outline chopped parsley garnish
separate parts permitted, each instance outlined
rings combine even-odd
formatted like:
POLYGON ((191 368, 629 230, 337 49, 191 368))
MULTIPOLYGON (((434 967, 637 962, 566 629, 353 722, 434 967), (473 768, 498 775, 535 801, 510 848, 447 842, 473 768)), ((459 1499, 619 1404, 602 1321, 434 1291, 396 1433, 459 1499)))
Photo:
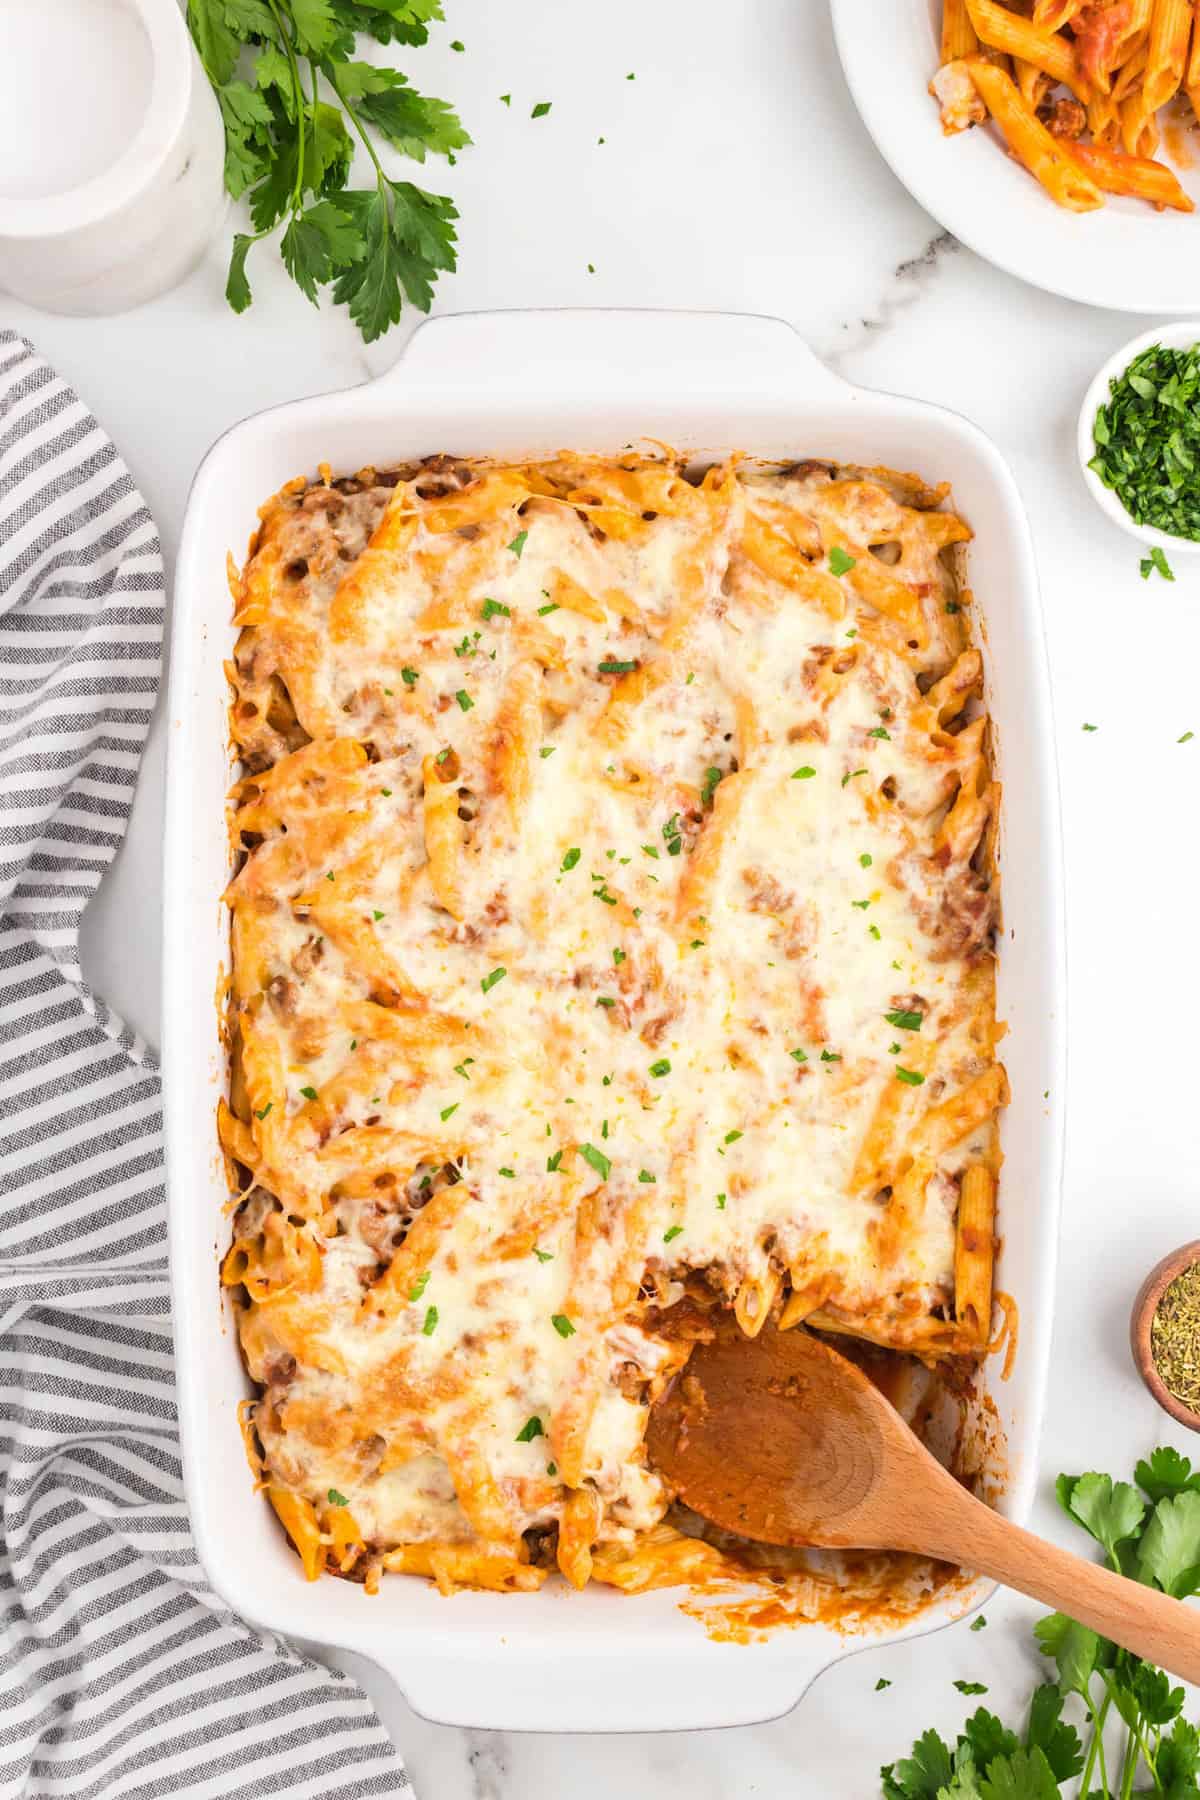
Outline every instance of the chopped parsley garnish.
POLYGON ((497 967, 481 979, 480 985, 483 993, 487 993, 500 981, 505 978, 507 972, 504 967, 497 967))
POLYGON ((385 917, 383 910, 373 909, 373 918, 376 923, 385 917))
POLYGON ((383 786, 380 790, 381 795, 385 797, 391 797, 392 793, 391 789, 383 786))
POLYGON ((581 849, 577 847, 571 847, 564 854, 561 865, 561 872, 568 872, 576 867, 581 857, 581 849))
POLYGON ((896 1055, 901 1054, 902 1046, 897 1040, 889 1046, 889 1054, 896 1055))
POLYGON ((462 711, 465 712, 472 709, 474 703, 465 689, 460 689, 456 691, 455 697, 462 711))
POLYGON ((638 1179, 640 1183, 655 1184, 657 1179, 654 1174, 644 1169, 639 1171, 638 1179))
POLYGON ((612 1074, 602 1077, 602 1085, 606 1087, 611 1085, 613 1080, 612 1074))
POLYGON ((880 1677, 875 1684, 875 1691, 878 1692, 889 1688, 892 1684, 890 1680, 886 1678, 880 1677))
POLYGON ((316 1101, 318 1097, 316 1088, 310 1086, 304 1086, 299 1090, 302 1096, 307 1100, 312 1101, 316 1101))
POLYGON ((662 1058, 657 1060, 649 1066, 649 1072, 652 1077, 660 1078, 670 1073, 672 1065, 668 1059, 662 1058))
POLYGON ((440 1112, 440 1117, 443 1123, 450 1118, 458 1109, 459 1103, 453 1103, 440 1112))
POLYGON ((575 1334, 576 1329, 570 1318, 563 1314, 552 1315, 551 1322, 554 1328, 560 1336, 565 1339, 575 1334))
POLYGON ((792 775, 791 779, 807 779, 815 777, 816 771, 814 767, 808 765, 804 765, 795 770, 792 775))
POLYGON ((788 1055, 799 1063, 805 1063, 808 1059, 807 1052, 801 1048, 789 1050, 788 1055))
POLYGON ((870 935, 877 940, 881 939, 881 934, 879 928, 876 924, 872 923, 869 927, 870 935))
POLYGON ((620 675, 634 672, 639 668, 638 660, 624 660, 608 659, 598 663, 598 673, 603 674, 615 674, 620 675))
POLYGON ((962 610, 959 602, 952 600, 947 602, 944 609, 947 614, 953 615, 957 614, 962 610))
POLYGON ((1153 571, 1157 570, 1164 579, 1173 582, 1175 578, 1161 546, 1154 546, 1147 558, 1141 560, 1139 566, 1141 575, 1144 580, 1148 578, 1153 571))
POLYGON ((478 631, 473 634, 465 634, 460 644, 454 646, 454 653, 458 658, 474 655, 481 635, 478 631))
POLYGON ((411 1303, 420 1299, 423 1295, 430 1279, 430 1271, 426 1270, 419 1275, 408 1292, 408 1298, 411 1303))
POLYGON ((669 855, 676 856, 680 854, 682 849, 682 837, 678 811, 662 826, 662 834, 666 842, 669 855))
POLYGON ((980 1613, 972 1622, 969 1628, 972 1632, 977 1632, 985 1628, 987 1624, 986 1616, 980 1613))
POLYGON ((953 1684, 956 1690, 965 1696, 973 1696, 985 1694, 989 1691, 987 1686, 979 1682, 971 1682, 960 1679, 956 1679, 953 1684))
POLYGON ((1195 735, 1193 731, 1189 730, 1183 733, 1176 741, 1181 744, 1191 740, 1195 735))
POLYGON ((562 1148, 551 1154, 547 1159, 546 1168, 547 1172, 561 1172, 561 1166, 563 1154, 562 1148))
MULTIPOLYGON (((1200 346, 1169 348, 1156 344, 1141 352, 1110 385, 1110 400, 1097 411, 1093 426, 1095 453, 1089 465, 1105 485, 1114 491, 1133 521, 1185 539, 1200 540, 1200 346)), ((1162 550, 1155 550, 1147 560, 1156 568, 1162 550)))
POLYGON ((540 1263, 545 1263, 554 1259, 553 1254, 545 1251, 535 1246, 533 1253, 540 1263))
POLYGON ((502 1177, 510 1179, 515 1178, 515 1173, 513 1169, 506 1167, 502 1167, 498 1169, 498 1174, 502 1177))
POLYGON ((547 1476, 552 1478, 557 1475, 557 1465, 552 1461, 547 1464, 546 1470, 547 1476))
POLYGON ((852 906, 865 912, 869 907, 872 901, 868 900, 856 901, 851 902, 852 906))
POLYGON ((559 604, 552 602, 538 608, 538 616, 546 616, 560 609, 559 604))
POLYGON ((724 1192, 716 1194, 716 1205, 718 1210, 725 1210, 727 1196, 724 1192))
POLYGON ((900 1065, 896 1065, 895 1072, 897 1079, 906 1084, 912 1086, 922 1085, 925 1080, 924 1074, 917 1071, 910 1070, 900 1065))
POLYGON ((856 566, 856 558, 851 556, 839 546, 835 545, 829 552, 829 565, 832 573, 836 576, 843 576, 856 566))
POLYGON ((600 1176, 602 1180, 607 1180, 611 1170, 611 1161, 600 1150, 586 1141, 579 1146, 581 1156, 600 1176))
POLYGON ((844 789, 847 786, 850 780, 869 772, 866 768, 862 767, 846 773, 842 777, 841 784, 844 789))
POLYGON ((727 1146, 741 1139, 744 1134, 739 1130, 732 1130, 725 1134, 724 1142, 727 1146))
POLYGON ((404 666, 401 670, 401 678, 405 685, 410 688, 415 685, 419 677, 419 671, 408 666, 404 666))
POLYGON ((501 102, 507 106, 511 106, 511 94, 504 94, 499 97, 501 102))
POLYGON ((528 530, 522 529, 506 547, 520 560, 528 537, 528 530))
POLYGON ((828 1063, 842 1060, 841 1053, 832 1052, 827 1049, 822 1049, 820 1056, 820 1060, 828 1063))
POLYGON ((540 758, 544 760, 554 754, 555 746, 542 746, 539 751, 540 758))
POLYGON ((663 1242, 668 1243, 681 1234, 683 1230, 682 1225, 673 1225, 664 1233, 663 1242))
POLYGON ((595 1005, 606 1008, 613 1008, 616 1004, 615 998, 610 996, 598 996, 595 1005))
POLYGON ((452 754, 451 747, 447 747, 436 754, 435 760, 438 765, 443 765, 452 754))
POLYGON ((1085 722, 1082 726, 1082 730, 1085 732, 1095 732, 1099 728, 1094 724, 1085 722))
POLYGON ((641 848, 645 854, 655 860, 659 860, 659 852, 657 847, 652 845, 642 845, 641 848))
POLYGON ((450 47, 452 51, 461 53, 466 49, 461 40, 451 40, 450 47))
POLYGON ((612 952, 614 965, 618 966, 627 959, 626 952, 619 947, 615 947, 612 952))
POLYGON ((908 1031, 919 1031, 922 1025, 924 1014, 918 1011, 912 1010, 900 1009, 888 1012, 884 1016, 887 1022, 896 1028, 908 1031))
POLYGON ((549 114, 553 103, 543 101, 535 104, 530 115, 531 119, 535 119, 543 117, 549 114))
POLYGON ((454 1072, 459 1075, 465 1080, 469 1080, 468 1067, 476 1060, 472 1057, 468 1056, 459 1064, 454 1066, 454 1072))
POLYGON ((431 1336, 435 1330, 438 1323, 439 1314, 436 1306, 431 1305, 427 1310, 422 1328, 423 1335, 431 1336))
POLYGON ((868 731, 868 736, 874 739, 890 741, 890 734, 883 726, 878 726, 868 731))
POLYGON ((860 866, 864 868, 872 867, 873 862, 872 854, 863 852, 859 858, 860 866))
POLYGON ((511 617, 511 610, 509 606, 498 602, 489 597, 484 599, 481 610, 481 618, 486 621, 497 616, 511 617))
POLYGON ((347 1497, 342 1494, 336 1489, 332 1487, 328 1489, 327 1497, 329 1504, 338 1507, 344 1507, 348 1505, 347 1497))
POLYGON ((526 1443, 545 1435, 541 1419, 535 1415, 530 1417, 517 1435, 515 1441, 526 1443))
POLYGON ((702 804, 705 809, 711 809, 716 788, 723 778, 723 771, 715 767, 710 767, 706 769, 701 792, 702 804))
POLYGON ((255 1109, 255 1115, 260 1121, 265 1119, 272 1109, 273 1102, 268 1102, 264 1108, 260 1109, 255 1109))

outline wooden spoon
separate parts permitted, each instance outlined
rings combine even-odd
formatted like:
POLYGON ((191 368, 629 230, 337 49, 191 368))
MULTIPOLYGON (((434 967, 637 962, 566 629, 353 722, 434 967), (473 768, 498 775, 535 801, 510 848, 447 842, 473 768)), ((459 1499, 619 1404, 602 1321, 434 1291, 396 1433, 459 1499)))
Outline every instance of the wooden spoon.
POLYGON ((864 1372, 815 1336, 800 1328, 784 1333, 768 1330, 755 1339, 727 1336, 696 1346, 684 1370, 653 1408, 646 1439, 651 1460, 692 1510, 733 1533, 772 1544, 909 1551, 976 1569, 1070 1616, 1160 1666, 1192 1682, 1200 1681, 1200 1616, 1179 1601, 1058 1548, 999 1516, 965 1490, 929 1453, 864 1372))

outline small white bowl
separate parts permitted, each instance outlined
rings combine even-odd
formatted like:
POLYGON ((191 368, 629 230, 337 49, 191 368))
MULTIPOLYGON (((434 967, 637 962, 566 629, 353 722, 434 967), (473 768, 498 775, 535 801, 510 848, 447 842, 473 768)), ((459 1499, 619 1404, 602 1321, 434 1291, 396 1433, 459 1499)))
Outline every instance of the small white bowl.
POLYGON ((1200 541, 1169 534, 1151 526, 1138 524, 1127 511, 1115 491, 1107 487, 1088 465, 1096 449, 1093 430, 1096 413, 1110 398, 1110 382, 1121 375, 1137 355, 1155 345, 1171 348, 1186 348, 1200 343, 1200 323, 1199 319, 1164 324, 1142 332, 1128 342, 1103 364, 1086 391, 1078 420, 1077 449, 1081 472, 1092 498, 1113 523, 1144 544, 1161 547, 1166 552, 1190 554, 1200 553, 1200 541))

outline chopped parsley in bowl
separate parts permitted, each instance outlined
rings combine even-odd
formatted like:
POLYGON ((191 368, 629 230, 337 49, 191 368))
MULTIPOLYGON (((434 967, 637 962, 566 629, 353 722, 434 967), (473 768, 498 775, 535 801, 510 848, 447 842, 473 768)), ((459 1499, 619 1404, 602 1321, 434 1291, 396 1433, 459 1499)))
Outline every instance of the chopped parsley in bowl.
POLYGON ((1200 546, 1200 343, 1165 344, 1158 340, 1146 346, 1108 382, 1108 400, 1097 406, 1090 426, 1094 451, 1086 465, 1104 486, 1112 492, 1134 526, 1200 546))

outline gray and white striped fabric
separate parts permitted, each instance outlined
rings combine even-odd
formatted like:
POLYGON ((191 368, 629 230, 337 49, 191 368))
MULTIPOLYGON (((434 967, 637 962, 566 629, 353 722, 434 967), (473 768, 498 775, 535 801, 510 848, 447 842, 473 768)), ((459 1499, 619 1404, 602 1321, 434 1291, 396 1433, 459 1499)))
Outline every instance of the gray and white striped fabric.
POLYGON ((237 1620, 208 1589, 191 1546, 181 1488, 166 1270, 159 1085, 153 1053, 83 985, 78 954, 79 918, 122 840, 158 684, 165 595, 162 559, 154 523, 115 449, 71 389, 15 333, 0 331, 0 1475, 5 1479, 0 1547, 0 1795, 77 1800, 276 1795, 291 1800, 346 1800, 410 1792, 404 1768, 364 1694, 354 1683, 237 1620))

